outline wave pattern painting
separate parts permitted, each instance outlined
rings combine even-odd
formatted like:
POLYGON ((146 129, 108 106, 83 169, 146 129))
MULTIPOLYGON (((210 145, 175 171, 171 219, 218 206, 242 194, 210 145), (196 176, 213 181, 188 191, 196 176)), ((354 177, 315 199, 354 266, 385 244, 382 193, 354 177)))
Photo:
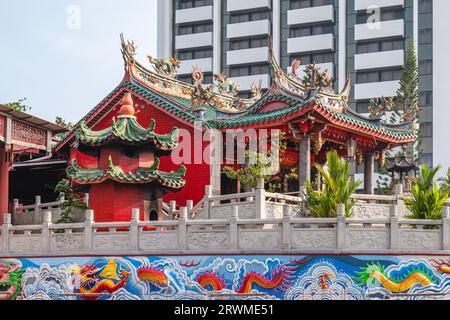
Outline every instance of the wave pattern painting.
POLYGON ((0 300, 182 300, 243 300, 247 299, 278 300, 369 300, 373 299, 438 300, 450 299, 450 257, 346 256, 199 256, 167 257, 149 256, 151 257, 95 257, 8 259, 0 259, 0 300))

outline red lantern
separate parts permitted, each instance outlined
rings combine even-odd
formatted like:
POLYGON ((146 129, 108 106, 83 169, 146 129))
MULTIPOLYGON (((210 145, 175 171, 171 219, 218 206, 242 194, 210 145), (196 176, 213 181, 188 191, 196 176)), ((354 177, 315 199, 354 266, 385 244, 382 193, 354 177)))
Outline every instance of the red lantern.
POLYGON ((300 124, 300 128, 303 134, 306 134, 309 130, 309 124, 306 122, 300 124))

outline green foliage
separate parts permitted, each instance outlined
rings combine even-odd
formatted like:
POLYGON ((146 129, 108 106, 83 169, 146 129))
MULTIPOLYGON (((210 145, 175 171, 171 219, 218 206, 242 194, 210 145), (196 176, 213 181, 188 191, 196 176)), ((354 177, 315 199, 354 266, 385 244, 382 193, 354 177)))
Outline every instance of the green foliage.
POLYGON ((13 102, 7 103, 4 105, 15 110, 21 111, 24 112, 31 110, 32 108, 25 104, 26 98, 22 98, 17 101, 13 102))
POLYGON ((414 219, 422 219, 437 220, 442 218, 442 209, 448 199, 449 191, 447 190, 439 190, 438 186, 435 180, 435 176, 440 169, 440 167, 432 168, 432 169, 422 164, 419 177, 414 179, 414 185, 411 191, 412 195, 412 199, 404 198, 405 203, 411 212, 411 215, 407 216, 407 218, 414 219))
POLYGON ((440 190, 442 191, 446 191, 450 192, 450 168, 448 168, 446 174, 446 176, 444 177, 439 178, 438 181, 440 184, 440 190))
POLYGON ((67 179, 62 179, 55 188, 55 192, 61 194, 59 195, 64 196, 65 200, 60 204, 61 213, 61 217, 57 224, 64 223, 73 223, 72 215, 74 209, 80 209, 84 210, 88 208, 87 207, 81 196, 78 192, 74 191, 67 179))
POLYGON ((355 203, 355 201, 351 201, 350 197, 357 189, 360 185, 362 181, 353 181, 350 176, 350 166, 348 162, 343 159, 341 159, 336 151, 332 151, 327 154, 327 162, 328 170, 320 165, 315 165, 322 178, 324 183, 321 191, 315 191, 311 183, 307 182, 306 186, 307 192, 306 206, 315 217, 337 217, 337 205, 341 204, 345 205, 345 213, 348 218, 351 214, 351 210, 355 203))
MULTIPOLYGON (((257 189, 259 179, 266 182, 270 180, 275 172, 273 172, 272 163, 270 160, 273 156, 269 151, 265 157, 260 153, 245 151, 244 157, 249 164, 245 165, 238 169, 231 167, 224 167, 223 173, 230 179, 239 181, 244 188, 248 188, 257 189), (253 158, 256 161, 248 161, 253 158)), ((279 157, 283 157, 287 147, 286 140, 286 135, 284 132, 280 132, 279 136, 278 147, 279 157)), ((268 185, 269 190, 281 190, 281 185, 273 182, 268 185)))
MULTIPOLYGON (((236 180, 240 181, 241 185, 245 188, 249 188, 256 189, 258 185, 258 180, 267 181, 272 177, 271 170, 271 162, 263 161, 263 158, 261 154, 254 155, 256 162, 253 164, 249 164, 237 169, 230 167, 224 167, 223 171, 229 179, 236 180)), ((251 155, 250 152, 246 151, 245 154, 246 159, 250 159, 251 155)))
POLYGON ((400 87, 397 93, 396 102, 397 110, 407 112, 419 105, 419 70, 417 61, 417 57, 414 40, 412 39, 408 42, 408 47, 406 55, 406 59, 403 72, 400 81, 400 87))

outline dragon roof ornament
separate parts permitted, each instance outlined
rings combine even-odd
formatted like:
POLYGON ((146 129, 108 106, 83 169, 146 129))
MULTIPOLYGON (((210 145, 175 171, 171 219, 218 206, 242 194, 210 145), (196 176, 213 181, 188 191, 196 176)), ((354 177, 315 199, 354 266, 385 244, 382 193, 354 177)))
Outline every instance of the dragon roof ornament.
MULTIPOLYGON (((135 60, 136 50, 135 46, 129 46, 129 42, 125 42, 123 35, 121 35, 122 49, 122 53, 125 63, 126 72, 129 76, 153 90, 160 93, 183 99, 196 101, 203 105, 208 105, 218 111, 231 114, 240 113, 252 105, 257 101, 256 97, 251 99, 243 99, 236 96, 239 90, 238 86, 234 84, 222 74, 215 75, 215 81, 211 89, 205 88, 210 92, 206 95, 198 95, 198 83, 191 84, 175 79, 176 72, 182 63, 175 58, 157 59, 150 56, 148 58, 153 67, 154 71, 148 69, 135 60), (205 99, 203 102, 197 99, 205 99)), ((189 110, 194 111, 198 108, 193 105, 189 110)), ((194 68, 193 74, 198 71, 203 72, 198 68, 194 68)), ((185 105, 180 107, 185 108, 185 105)))
POLYGON ((303 79, 299 79, 297 72, 301 64, 301 60, 294 60, 291 66, 291 74, 284 72, 275 57, 273 50, 272 41, 269 36, 269 61, 272 71, 273 86, 272 91, 282 92, 298 96, 304 99, 307 99, 313 96, 324 104, 323 105, 336 111, 344 112, 348 107, 348 101, 351 88, 351 81, 349 76, 341 93, 337 93, 332 87, 333 81, 327 70, 321 72, 315 64, 307 66, 305 70, 305 75, 303 79))

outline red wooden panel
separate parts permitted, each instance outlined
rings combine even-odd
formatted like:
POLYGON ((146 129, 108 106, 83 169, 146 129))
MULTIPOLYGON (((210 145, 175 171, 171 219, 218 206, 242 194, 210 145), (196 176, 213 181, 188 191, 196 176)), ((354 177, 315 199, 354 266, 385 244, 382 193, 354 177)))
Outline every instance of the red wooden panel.
POLYGON ((47 145, 47 131, 15 120, 13 120, 12 125, 12 135, 11 139, 13 143, 14 141, 34 145, 45 148, 47 145))

